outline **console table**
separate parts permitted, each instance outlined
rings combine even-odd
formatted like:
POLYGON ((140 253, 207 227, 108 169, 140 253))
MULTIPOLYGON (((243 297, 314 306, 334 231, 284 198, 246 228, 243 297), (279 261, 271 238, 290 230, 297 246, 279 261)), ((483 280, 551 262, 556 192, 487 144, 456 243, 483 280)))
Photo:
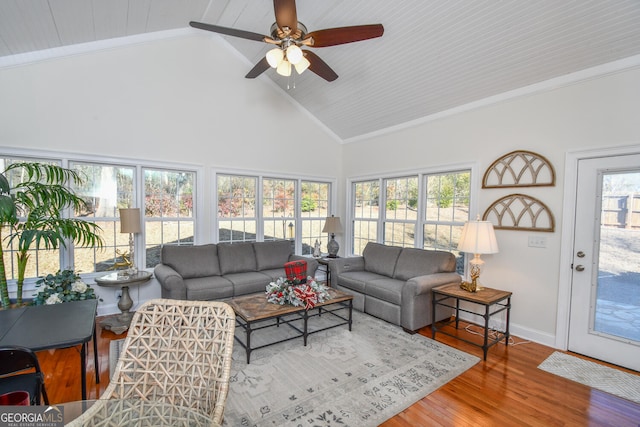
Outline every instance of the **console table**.
POLYGON ((134 274, 124 274, 121 272, 114 272, 101 277, 95 278, 95 282, 99 285, 105 287, 121 287, 122 293, 117 305, 121 313, 114 317, 110 317, 102 321, 100 325, 106 330, 110 330, 116 334, 120 334, 128 330, 132 317, 130 310, 133 305, 133 301, 130 296, 129 290, 129 286, 136 285, 149 281, 152 277, 152 273, 145 271, 139 271, 134 274))
POLYGON ((484 288, 477 292, 470 292, 460 288, 456 283, 432 288, 432 339, 435 339, 436 332, 442 333, 483 348, 484 361, 487 357, 487 352, 489 348, 504 339, 506 345, 508 345, 510 312, 511 304, 510 302, 512 294, 511 292, 488 288, 484 288), (455 309, 455 320, 447 322, 444 326, 448 325, 455 321, 455 328, 458 329, 459 325, 459 312, 461 311, 472 314, 479 315, 484 318, 484 329, 483 342, 481 345, 477 343, 447 332, 436 325, 436 309, 438 305, 455 309), (505 331, 496 331, 497 336, 489 341, 489 317, 506 310, 506 322, 505 331), (474 311, 465 309, 460 307, 460 301, 464 301, 476 304, 484 307, 484 313, 481 314, 474 311), (455 305, 449 305, 451 300, 455 300, 455 305))

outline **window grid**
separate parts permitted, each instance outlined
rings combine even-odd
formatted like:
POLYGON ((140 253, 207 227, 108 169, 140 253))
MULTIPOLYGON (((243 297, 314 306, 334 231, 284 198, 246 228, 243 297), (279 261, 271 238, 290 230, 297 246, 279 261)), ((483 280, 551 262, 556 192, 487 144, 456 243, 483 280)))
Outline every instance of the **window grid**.
POLYGON ((385 209, 384 232, 383 242, 388 245, 406 247, 415 247, 415 232, 418 220, 417 210, 418 196, 418 176, 410 176, 384 180, 385 188, 385 209))
POLYGON ((354 202, 352 207, 353 215, 352 252, 356 255, 361 255, 364 248, 368 242, 374 242, 378 241, 378 221, 380 217, 379 207, 380 199, 380 180, 368 180, 370 181, 354 182, 352 186, 354 202))
POLYGON ((194 197, 196 178, 195 172, 149 168, 143 168, 144 184, 144 215, 146 268, 152 268, 160 262, 160 252, 162 245, 193 245, 195 232, 194 197))
POLYGON ((256 214, 257 198, 257 186, 258 181, 257 177, 219 174, 217 176, 218 240, 220 242, 227 242, 256 241, 257 232, 256 228, 257 222, 256 214))

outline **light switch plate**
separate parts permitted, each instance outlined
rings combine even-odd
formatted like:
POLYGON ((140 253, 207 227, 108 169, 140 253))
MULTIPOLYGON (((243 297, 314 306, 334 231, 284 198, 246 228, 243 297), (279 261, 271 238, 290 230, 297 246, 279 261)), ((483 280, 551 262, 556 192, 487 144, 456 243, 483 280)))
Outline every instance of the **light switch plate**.
POLYGON ((531 247, 542 248, 546 248, 547 244, 547 240, 546 237, 542 236, 529 236, 528 239, 528 246, 531 247))

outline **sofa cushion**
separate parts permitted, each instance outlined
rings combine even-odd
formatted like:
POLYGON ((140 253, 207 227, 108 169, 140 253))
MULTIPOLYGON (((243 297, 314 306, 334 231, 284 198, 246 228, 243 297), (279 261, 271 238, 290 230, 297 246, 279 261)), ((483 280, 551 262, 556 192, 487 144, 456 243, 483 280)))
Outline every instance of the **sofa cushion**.
POLYGON ((368 281, 365 286, 365 293, 369 296, 397 305, 401 305, 402 289, 406 282, 407 281, 390 278, 381 278, 374 280, 368 281))
POLYGON ((163 245, 161 251, 161 262, 166 265, 172 268, 185 279, 210 276, 221 275, 218 258, 217 245, 213 244, 191 246, 163 245))
POLYGON ((260 292, 265 293, 267 285, 272 281, 270 277, 260 272, 244 272, 240 273, 233 273, 223 276, 233 283, 234 291, 234 296, 238 296, 260 292))
POLYGON ((220 270, 222 275, 225 275, 233 273, 256 271, 256 258, 253 243, 220 243, 218 246, 218 256, 220 264, 220 270))
POLYGON ((225 298, 233 297, 233 284, 222 276, 210 276, 208 277, 194 278, 185 280, 185 286, 187 290, 187 300, 215 300, 225 298))
POLYGON ((400 254, 397 261, 394 275, 392 277, 401 280, 408 280, 414 277, 443 272, 450 272, 455 271, 455 258, 452 253, 443 251, 426 250, 414 248, 404 248, 400 254))
POLYGON ((282 267, 285 263, 289 261, 289 257, 293 253, 290 240, 278 240, 280 241, 258 242, 253 243, 257 267, 257 271, 282 267))
POLYGON ((366 284, 367 283, 372 280, 382 279, 386 277, 378 274, 366 271, 352 271, 348 272, 344 272, 339 275, 338 281, 340 285, 346 288, 351 289, 358 292, 364 293, 366 284))
POLYGON ((376 243, 370 242, 364 247, 363 254, 365 266, 365 270, 385 276, 389 277, 393 277, 398 257, 403 248, 400 247, 388 246, 376 243))
POLYGON ((284 267, 279 267, 281 268, 268 269, 264 270, 260 270, 259 273, 263 274, 269 277, 271 282, 272 281, 276 281, 277 279, 286 277, 286 273, 284 267))

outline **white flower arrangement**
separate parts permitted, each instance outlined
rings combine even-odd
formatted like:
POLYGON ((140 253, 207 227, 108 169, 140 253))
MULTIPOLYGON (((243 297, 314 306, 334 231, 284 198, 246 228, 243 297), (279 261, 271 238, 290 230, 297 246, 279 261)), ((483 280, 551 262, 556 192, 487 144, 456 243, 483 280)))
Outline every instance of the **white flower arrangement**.
POLYGON ((34 297, 34 305, 48 305, 81 300, 92 299, 96 299, 96 295, 93 288, 81 280, 80 276, 72 270, 58 271, 55 275, 49 274, 41 278, 36 282, 36 286, 42 286, 38 292, 34 297))

